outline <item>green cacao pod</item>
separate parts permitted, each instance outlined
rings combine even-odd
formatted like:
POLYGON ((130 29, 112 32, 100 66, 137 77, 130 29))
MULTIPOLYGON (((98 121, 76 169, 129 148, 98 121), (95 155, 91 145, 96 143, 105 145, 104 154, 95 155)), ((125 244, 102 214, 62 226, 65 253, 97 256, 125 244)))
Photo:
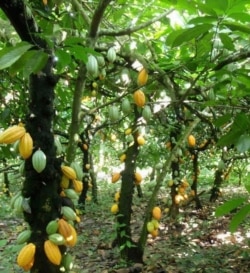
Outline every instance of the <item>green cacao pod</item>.
POLYGON ((46 165, 46 156, 43 151, 39 149, 40 150, 38 150, 33 154, 32 159, 33 168, 39 173, 40 173, 45 169, 46 165))
POLYGON ((119 115, 119 110, 117 106, 111 106, 109 109, 109 117, 112 122, 116 122, 119 118, 120 114, 119 115))
POLYGON ((96 77, 98 74, 98 64, 97 60, 93 55, 89 55, 88 58, 88 60, 86 64, 86 68, 88 72, 91 76, 96 77))
POLYGON ((31 235, 31 230, 25 230, 21 232, 18 236, 16 240, 17 244, 22 244, 27 242, 31 235))
POLYGON ((56 245, 64 245, 66 242, 65 238, 60 234, 59 233, 56 233, 49 235, 48 239, 53 243, 56 245))
POLYGON ((65 189, 64 192, 67 197, 74 200, 74 199, 78 199, 79 197, 76 192, 72 189, 65 189))
POLYGON ((105 60, 103 56, 100 55, 96 57, 99 67, 104 67, 105 65, 105 60))
POLYGON ((124 98, 122 101, 121 108, 123 113, 125 114, 129 114, 131 111, 131 106, 130 102, 128 98, 124 98))
POLYGON ((72 269, 73 267, 73 259, 72 255, 71 255, 68 253, 67 253, 63 255, 61 265, 62 263, 62 265, 66 271, 66 272, 72 269))
POLYGON ((70 166, 75 171, 77 180, 80 180, 81 181, 83 176, 83 172, 82 169, 78 163, 74 162, 72 162, 70 166))
POLYGON ((48 235, 50 235, 56 233, 58 229, 58 222, 57 220, 53 220, 49 222, 46 227, 46 231, 48 235))
POLYGON ((152 113, 150 108, 147 104, 146 107, 145 105, 142 111, 142 117, 146 120, 144 121, 149 121, 151 119, 152 115, 152 113))
POLYGON ((74 210, 71 208, 67 206, 62 206, 61 210, 64 218, 67 220, 75 221, 77 216, 74 210))
POLYGON ((109 49, 107 53, 107 58, 110 63, 113 63, 115 61, 116 57, 116 51, 114 47, 113 47, 109 48, 109 49))

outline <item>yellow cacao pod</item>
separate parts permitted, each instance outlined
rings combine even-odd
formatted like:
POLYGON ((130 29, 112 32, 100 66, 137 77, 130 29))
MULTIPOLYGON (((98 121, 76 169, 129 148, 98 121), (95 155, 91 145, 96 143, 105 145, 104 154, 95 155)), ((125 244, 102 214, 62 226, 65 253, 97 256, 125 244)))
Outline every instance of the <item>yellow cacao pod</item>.
POLYGON ((116 183, 121 177, 121 174, 119 173, 113 173, 112 176, 112 183, 116 183))
POLYGON ((143 145, 144 145, 146 141, 143 136, 139 135, 137 138, 137 141, 138 145, 142 146, 143 145))
POLYGON ((72 180, 76 179, 76 173, 74 169, 68 166, 61 166, 61 169, 64 175, 67 177, 72 180))
POLYGON ((71 231, 70 225, 67 221, 61 218, 61 219, 58 220, 58 233, 62 235, 65 239, 67 241, 68 237, 69 239, 72 233, 72 229, 71 231))
POLYGON ((146 69, 144 68, 142 69, 141 69, 139 73, 137 78, 137 82, 138 86, 142 86, 146 84, 148 80, 148 73, 146 69))
POLYGON ((122 154, 119 158, 121 162, 124 162, 126 159, 126 154, 122 154))
POLYGON ((157 237, 159 233, 158 229, 155 229, 151 231, 150 233, 154 239, 155 238, 157 237))
POLYGON ((154 207, 152 211, 152 215, 154 219, 159 220, 161 219, 161 211, 160 207, 156 207, 158 206, 154 207))
POLYGON ((18 255, 17 259, 17 263, 20 267, 24 268, 29 265, 34 261, 34 257, 36 249, 36 246, 32 243, 28 243, 30 244, 25 245, 21 250, 18 255))
POLYGON ((143 107, 145 104, 146 100, 144 92, 140 90, 138 90, 134 92, 133 97, 135 104, 139 107, 143 107))
POLYGON ((191 147, 195 147, 196 143, 196 140, 194 136, 193 135, 189 135, 188 138, 188 145, 191 147))
POLYGON ((11 127, 10 127, 4 131, 0 134, 0 144, 10 144, 15 142, 21 138, 25 133, 26 131, 24 127, 23 126, 15 125, 11 127))
POLYGON ((113 204, 111 207, 111 213, 116 214, 119 210, 118 204, 113 204))
POLYGON ((50 262, 56 265, 60 265, 62 258, 62 256, 59 248, 58 245, 55 244, 49 240, 46 240, 44 243, 44 251, 47 257, 50 262))
POLYGON ((69 187, 69 179, 64 175, 62 175, 61 182, 60 181, 60 186, 64 189, 70 188, 69 187))
POLYGON ((120 192, 119 191, 115 193, 114 199, 117 203, 119 201, 120 197, 120 192))
POLYGON ((136 184, 140 184, 143 178, 142 177, 140 173, 136 172, 135 175, 134 174, 136 184))
POLYGON ((33 140, 29 133, 27 131, 21 138, 19 142, 19 152, 21 156, 25 159, 29 158, 32 154, 33 146, 33 140))
POLYGON ((74 247, 76 245, 77 241, 77 233, 75 229, 72 225, 69 225, 71 230, 71 236, 66 239, 66 245, 70 247, 74 247))
POLYGON ((74 181, 73 179, 73 184, 74 190, 78 193, 82 192, 83 188, 83 183, 80 181, 75 179, 74 181))

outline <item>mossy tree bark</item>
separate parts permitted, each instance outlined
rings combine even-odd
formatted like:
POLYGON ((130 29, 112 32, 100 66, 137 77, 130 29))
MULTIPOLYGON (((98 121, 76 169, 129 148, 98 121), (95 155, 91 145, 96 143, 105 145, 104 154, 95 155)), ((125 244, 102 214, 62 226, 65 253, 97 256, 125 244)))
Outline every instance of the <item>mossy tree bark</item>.
MULTIPOLYGON (((59 186, 61 178, 60 159, 56 159, 56 150, 54 144, 54 137, 52 129, 52 124, 54 116, 54 88, 57 82, 52 72, 53 64, 53 58, 49 57, 48 61, 44 69, 38 74, 33 74, 30 76, 29 95, 29 112, 27 115, 25 123, 26 130, 30 133, 34 143, 34 152, 40 148, 46 155, 46 167, 41 173, 37 173, 34 169, 32 163, 32 157, 28 158, 25 163, 25 180, 23 184, 22 194, 28 204, 24 212, 24 218, 29 225, 32 232, 31 238, 28 240, 36 245, 35 262, 30 272, 41 273, 60 273, 59 267, 49 262, 44 252, 44 242, 47 238, 46 231, 46 226, 50 220, 57 219, 60 215, 60 210, 62 201, 59 195, 59 186)), ((1 7, 22 40, 33 44, 36 48, 46 50, 49 55, 45 41, 39 38, 36 25, 33 16, 27 16, 24 1, 11 1, 5 0, 0 2, 1 7)))

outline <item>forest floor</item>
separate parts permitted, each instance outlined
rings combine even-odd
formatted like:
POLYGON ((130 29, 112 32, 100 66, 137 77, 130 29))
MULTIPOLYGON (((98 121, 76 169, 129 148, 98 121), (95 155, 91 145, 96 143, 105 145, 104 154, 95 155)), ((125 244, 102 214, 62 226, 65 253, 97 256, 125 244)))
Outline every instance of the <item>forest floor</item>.
MULTIPOLYGON (((72 273, 135 273, 139 272, 156 273, 243 273, 250 272, 250 231, 249 218, 245 221, 236 232, 232 234, 227 230, 232 214, 218 218, 214 217, 215 208, 231 197, 245 195, 246 193, 243 188, 237 188, 236 194, 231 188, 226 188, 223 196, 216 203, 209 203, 209 192, 205 192, 201 197, 203 208, 197 212, 194 208, 194 203, 190 203, 187 207, 181 208, 180 214, 175 223, 171 223, 166 212, 162 216, 159 236, 154 239, 149 234, 144 255, 144 264, 135 264, 127 267, 119 259, 119 252, 117 247, 112 248, 112 243, 115 238, 115 217, 110 212, 113 193, 108 190, 99 197, 99 205, 88 202, 86 206, 86 212, 77 228, 79 236, 77 246, 70 250, 75 257, 75 263, 72 273)), ((0 232, 1 236, 0 243, 0 273, 18 273, 23 272, 16 266, 16 256, 20 247, 14 243, 18 233, 25 227, 23 221, 12 216, 7 217, 8 212, 3 214, 3 210, 9 210, 2 207, 0 218, 0 232)), ((142 224, 144 211, 147 204, 147 197, 139 198, 135 196, 133 210, 132 229, 135 241, 138 238, 142 224)), ((159 204, 164 210, 165 197, 160 195, 159 204)))

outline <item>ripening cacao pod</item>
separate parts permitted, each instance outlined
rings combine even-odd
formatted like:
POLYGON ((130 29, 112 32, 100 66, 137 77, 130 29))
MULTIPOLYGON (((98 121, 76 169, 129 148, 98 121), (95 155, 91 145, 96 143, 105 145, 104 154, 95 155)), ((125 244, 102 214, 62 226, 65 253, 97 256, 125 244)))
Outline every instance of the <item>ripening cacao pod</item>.
POLYGON ((146 141, 145 140, 143 136, 141 135, 140 134, 137 138, 137 141, 138 145, 142 146, 143 145, 144 145, 146 141))
POLYGON ((70 247, 74 247, 76 245, 77 241, 77 233, 75 229, 72 225, 69 225, 71 230, 71 236, 66 239, 66 245, 70 247))
POLYGON ((188 138, 188 145, 191 147, 195 147, 196 143, 196 140, 194 136, 193 135, 189 135, 188 138))
POLYGON ((63 166, 65 165, 61 166, 61 169, 64 175, 68 178, 72 180, 76 179, 76 173, 74 169, 68 166, 63 166))
POLYGON ((107 53, 107 58, 110 63, 113 63, 115 61, 116 57, 116 51, 114 47, 113 47, 109 48, 109 49, 107 53))
POLYGON ((97 60, 93 55, 89 55, 88 58, 86 65, 87 72, 92 76, 95 77, 98 75, 98 64, 97 60))
POLYGON ((151 119, 152 115, 151 108, 147 105, 143 108, 142 113, 142 117, 146 120, 144 121, 149 121, 151 119))
POLYGON ((154 229, 158 229, 160 224, 159 225, 159 221, 155 219, 152 219, 151 221, 154 226, 154 229))
POLYGON ((119 118, 120 117, 119 110, 117 106, 111 106, 109 109, 109 117, 112 122, 116 122, 119 118))
POLYGON ((125 114, 129 114, 131 111, 131 106, 130 102, 128 98, 124 98, 122 101, 121 108, 123 113, 125 114))
POLYGON ((155 228, 153 223, 152 222, 152 221, 151 221, 147 223, 147 230, 150 234, 155 228))
POLYGON ((45 169, 46 165, 46 156, 43 151, 39 149, 39 150, 36 151, 32 156, 32 164, 34 169, 39 173, 40 173, 45 169))
POLYGON ((55 244, 49 240, 46 240, 44 243, 44 251, 48 259, 51 263, 56 265, 60 265, 62 258, 62 256, 59 248, 58 245, 55 244))
POLYGON ((139 107, 143 107, 145 104, 146 100, 144 92, 140 90, 138 90, 134 92, 133 97, 135 104, 139 107))
POLYGON ((118 213, 119 209, 118 204, 113 204, 111 207, 111 213, 115 214, 118 213))
POLYGON ((33 146, 33 140, 29 133, 27 131, 21 138, 19 142, 19 152, 21 156, 25 159, 29 158, 32 154, 33 146))
POLYGON ((151 234, 153 238, 156 238, 157 237, 159 233, 158 229, 155 229, 149 233, 151 234))
POLYGON ((83 189, 83 185, 82 181, 78 180, 74 179, 76 180, 73 180, 73 185, 74 189, 77 193, 81 193, 83 189))
POLYGON ((21 232, 18 236, 16 240, 17 244, 22 244, 27 242, 31 235, 31 230, 25 230, 21 232))
POLYGON ((153 218, 157 220, 160 220, 161 216, 161 211, 160 207, 157 207, 157 206, 153 208, 152 213, 153 218))
POLYGON ((139 73, 137 78, 137 82, 138 86, 142 86, 146 84, 148 79, 148 73, 146 69, 144 68, 142 68, 139 73))
POLYGON ((112 183, 115 183, 121 178, 121 174, 119 173, 114 173, 113 172, 112 177, 111 179, 112 183))
POLYGON ((10 127, 4 131, 0 134, 0 144, 10 144, 15 142, 21 138, 25 133, 26 131, 24 127, 23 126, 15 125, 11 127, 10 127))
POLYGON ((32 243, 28 243, 30 244, 25 245, 21 250, 18 255, 17 259, 17 263, 20 267, 24 268, 29 265, 34 261, 34 257, 36 249, 36 246, 32 243))
POLYGON ((47 224, 46 229, 46 231, 48 235, 50 235, 56 233, 58 230, 59 225, 58 224, 58 220, 52 220, 47 224))
POLYGON ((115 193, 114 199, 117 203, 119 201, 120 197, 120 192, 119 191, 115 193))
POLYGON ((134 175, 135 181, 136 184, 140 184, 143 179, 140 173, 136 172, 134 175))
POLYGON ((67 177, 64 175, 63 174, 61 180, 60 184, 61 188, 65 189, 69 188, 70 181, 69 181, 68 177, 67 177))
POLYGON ((62 218, 58 220, 58 233, 62 235, 65 238, 66 242, 68 238, 70 238, 72 231, 70 227, 70 225, 67 221, 62 218))

